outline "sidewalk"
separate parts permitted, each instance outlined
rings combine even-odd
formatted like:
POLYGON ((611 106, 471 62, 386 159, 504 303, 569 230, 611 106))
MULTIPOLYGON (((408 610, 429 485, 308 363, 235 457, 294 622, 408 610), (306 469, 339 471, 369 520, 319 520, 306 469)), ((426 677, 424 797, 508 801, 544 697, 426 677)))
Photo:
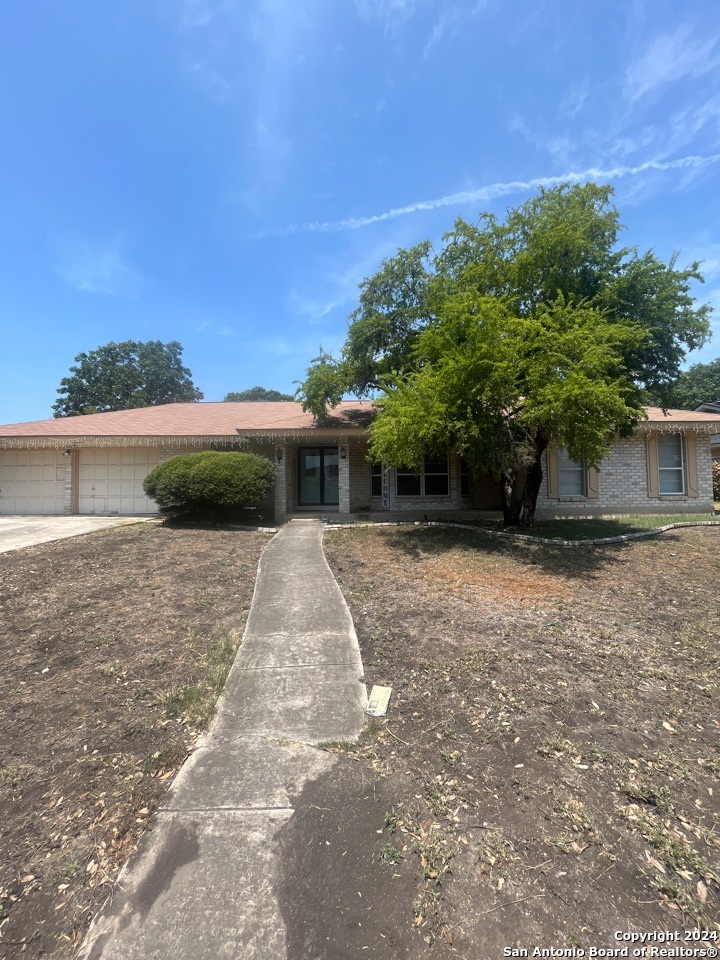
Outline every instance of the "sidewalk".
POLYGON ((178 775, 153 825, 120 875, 118 893, 94 923, 79 956, 83 960, 282 960, 286 955, 285 932, 273 885, 276 858, 275 835, 293 815, 293 799, 307 782, 329 771, 338 760, 313 746, 328 740, 354 739, 362 729, 366 696, 359 650, 350 613, 322 552, 323 522, 295 520, 283 527, 262 554, 246 631, 214 723, 178 775))

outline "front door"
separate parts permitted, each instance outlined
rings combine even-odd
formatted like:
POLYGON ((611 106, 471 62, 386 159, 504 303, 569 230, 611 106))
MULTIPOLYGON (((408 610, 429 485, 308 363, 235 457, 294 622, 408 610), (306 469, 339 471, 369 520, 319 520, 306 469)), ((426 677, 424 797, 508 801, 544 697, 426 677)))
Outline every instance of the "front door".
POLYGON ((339 505, 338 467, 339 460, 337 447, 300 447, 299 452, 299 504, 304 506, 319 505, 339 505))

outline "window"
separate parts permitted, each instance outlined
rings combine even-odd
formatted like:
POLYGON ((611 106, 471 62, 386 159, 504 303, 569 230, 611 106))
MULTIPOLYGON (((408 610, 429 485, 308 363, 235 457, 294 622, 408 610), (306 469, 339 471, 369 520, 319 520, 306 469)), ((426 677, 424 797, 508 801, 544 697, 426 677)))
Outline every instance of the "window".
POLYGON ((587 495, 585 464, 583 460, 577 461, 570 459, 566 448, 562 447, 558 449, 558 488, 560 497, 583 497, 587 495))
POLYGON ((429 497, 434 496, 449 496, 449 484, 448 459, 446 454, 441 460, 425 460, 424 469, 424 495, 429 497))
POLYGON ((693 431, 689 430, 683 434, 677 433, 666 434, 650 430, 646 435, 646 446, 648 489, 648 498, 667 497, 679 497, 698 498, 701 492, 701 485, 698 469, 698 437, 693 431))
POLYGON ((426 458, 423 469, 420 473, 408 468, 398 467, 396 473, 396 491, 398 497, 444 497, 449 495, 449 475, 447 454, 441 458, 426 458))
POLYGON ((584 460, 576 461, 571 460, 565 448, 550 446, 547 451, 546 463, 547 467, 547 495, 549 499, 559 500, 563 498, 586 498, 590 500, 598 499, 600 495, 598 470, 588 465, 584 460))
POLYGON ((396 472, 396 489, 398 497, 407 496, 421 496, 421 475, 407 468, 399 467, 396 472))
POLYGON ((382 497, 382 464, 379 462, 373 462, 371 465, 371 497, 382 497))
POLYGON ((685 493, 685 471, 682 436, 678 434, 659 434, 658 439, 658 459, 659 491, 661 495, 681 495, 685 493))

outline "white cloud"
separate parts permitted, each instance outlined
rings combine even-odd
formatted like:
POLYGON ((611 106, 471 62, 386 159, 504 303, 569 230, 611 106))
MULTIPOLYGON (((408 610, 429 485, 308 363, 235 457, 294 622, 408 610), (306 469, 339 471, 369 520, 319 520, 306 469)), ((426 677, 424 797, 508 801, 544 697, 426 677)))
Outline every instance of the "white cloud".
POLYGON ((403 22, 411 18, 416 11, 426 0, 354 0, 357 11, 363 19, 379 21, 388 26, 403 22))
POLYGON ((678 170, 698 170, 720 161, 720 153, 707 156, 689 156, 670 161, 651 160, 635 166, 618 166, 610 168, 589 167, 580 171, 568 171, 560 175, 496 183, 476 189, 458 192, 430 200, 420 201, 401 207, 393 208, 381 213, 363 217, 354 217, 332 222, 312 222, 287 226, 274 231, 268 231, 265 236, 279 236, 313 232, 337 232, 362 228, 415 213, 429 211, 444 207, 456 206, 473 202, 490 200, 517 193, 523 193, 543 188, 550 188, 566 182, 577 183, 594 180, 605 181, 638 176, 645 173, 678 170))
POLYGON ((133 299, 137 298, 144 279, 124 258, 121 252, 119 240, 107 245, 96 245, 80 240, 66 240, 57 245, 55 272, 67 285, 81 292, 133 299))
POLYGON ((563 119, 571 120, 578 116, 583 110, 591 92, 589 83, 586 78, 580 85, 575 85, 568 90, 561 102, 558 109, 559 116, 563 119))
POLYGON ((631 100, 635 101, 658 88, 685 78, 698 78, 715 69, 720 63, 720 58, 715 51, 720 41, 720 37, 717 33, 701 38, 693 38, 687 24, 682 24, 672 33, 660 34, 651 41, 645 53, 628 68, 626 76, 626 89, 631 100))
POLYGON ((448 0, 354 0, 356 10, 361 18, 367 21, 381 24, 385 31, 391 33, 405 24, 422 11, 438 9, 438 13, 423 51, 424 58, 428 59, 442 40, 456 35, 463 24, 474 19, 486 9, 489 0, 456 0, 452 2, 448 0))
POLYGON ((306 317, 311 326, 319 326, 336 309, 353 303, 357 300, 359 283, 376 270, 378 262, 394 253, 400 245, 399 235, 374 245, 349 265, 340 267, 335 264, 327 265, 316 274, 318 280, 314 282, 312 294, 305 294, 296 287, 291 290, 287 305, 288 309, 297 314, 306 317))
POLYGON ((462 3, 452 4, 445 2, 440 5, 440 13, 434 25, 430 36, 425 46, 423 53, 424 58, 428 59, 443 39, 454 37, 465 23, 476 18, 486 10, 487 0, 478 0, 474 4, 462 3))
POLYGON ((188 66, 188 70, 199 82, 204 91, 210 98, 220 101, 226 101, 236 89, 236 85, 224 76, 207 60, 198 59, 191 62, 188 66))
POLYGON ((180 26, 187 29, 195 29, 207 26, 213 18, 213 11, 209 0, 183 0, 182 5, 182 10, 180 16, 180 26))
POLYGON ((211 99, 241 103, 244 108, 245 156, 250 160, 252 189, 246 194, 251 206, 266 189, 272 189, 283 179, 294 152, 288 132, 290 125, 289 107, 295 97, 298 78, 311 69, 315 52, 321 49, 325 19, 322 15, 331 0, 185 0, 178 26, 183 37, 185 68, 192 79, 211 99))

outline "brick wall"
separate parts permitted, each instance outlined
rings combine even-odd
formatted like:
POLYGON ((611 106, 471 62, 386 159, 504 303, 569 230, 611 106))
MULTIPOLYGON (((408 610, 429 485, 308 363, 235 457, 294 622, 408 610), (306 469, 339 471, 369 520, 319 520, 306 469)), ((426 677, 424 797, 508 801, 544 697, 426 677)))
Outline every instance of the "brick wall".
POLYGON ((598 471, 599 495, 597 499, 577 498, 548 499, 547 458, 543 454, 543 480, 537 503, 537 517, 591 516, 636 513, 641 514, 708 513, 713 511, 711 469, 710 439, 707 434, 696 433, 699 497, 673 496, 649 497, 645 433, 641 432, 628 439, 618 438, 612 446, 610 455, 601 463, 598 471))
POLYGON ((498 510, 502 509, 502 500, 499 480, 488 474, 484 474, 478 477, 471 477, 470 484, 470 495, 467 501, 467 507, 474 509, 487 509, 498 510))
POLYGON ((370 506, 379 498, 371 499, 371 465, 366 458, 368 444, 366 440, 358 440, 347 445, 348 451, 349 493, 350 513, 357 513, 367 512, 373 509, 381 509, 381 506, 370 506))

